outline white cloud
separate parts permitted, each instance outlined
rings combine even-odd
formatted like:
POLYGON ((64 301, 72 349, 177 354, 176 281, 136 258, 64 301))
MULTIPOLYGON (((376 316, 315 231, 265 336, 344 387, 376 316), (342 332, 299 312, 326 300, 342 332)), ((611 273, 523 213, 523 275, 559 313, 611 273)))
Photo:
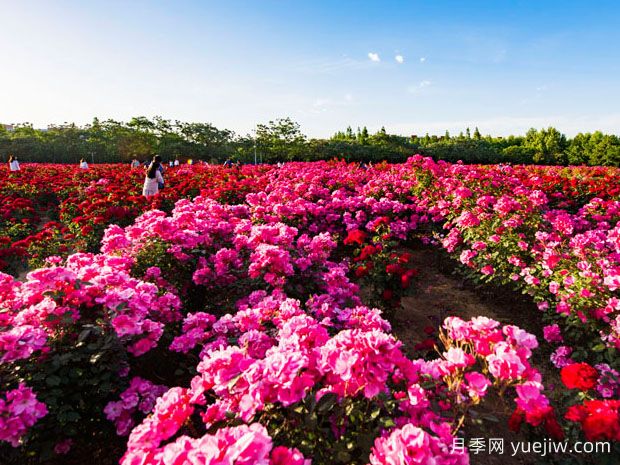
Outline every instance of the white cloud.
POLYGON ((419 61, 421 62, 419 63, 424 63, 426 61, 426 57, 420 57, 419 61))
POLYGON ((417 85, 413 85, 408 87, 408 92, 412 94, 420 94, 423 89, 428 87, 432 85, 432 82, 429 80, 422 80, 424 81, 420 81, 417 85))
POLYGON ((352 104, 354 100, 352 93, 346 93, 340 98, 336 98, 322 97, 314 99, 311 103, 311 107, 304 110, 297 110, 303 114, 316 114, 332 112, 337 109, 346 107, 352 104))
POLYGON ((370 52, 368 54, 369 59, 374 62, 379 62, 380 60, 379 54, 378 53, 370 52))
POLYGON ((400 64, 403 64, 404 62, 404 58, 401 54, 395 56, 395 61, 400 64))

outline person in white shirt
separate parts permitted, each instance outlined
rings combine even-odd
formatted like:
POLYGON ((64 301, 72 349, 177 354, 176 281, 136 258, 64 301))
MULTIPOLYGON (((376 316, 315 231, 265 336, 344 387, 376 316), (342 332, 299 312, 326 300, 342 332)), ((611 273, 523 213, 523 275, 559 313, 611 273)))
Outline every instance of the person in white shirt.
POLYGON ((88 167, 88 163, 84 160, 86 159, 81 159, 80 162, 80 166, 79 164, 80 169, 86 170, 90 167, 88 167))
POLYGON ((147 170, 144 183, 143 190, 143 195, 146 197, 152 196, 157 194, 159 190, 159 185, 164 183, 163 177, 160 172, 160 163, 154 160, 150 165, 147 170))
POLYGON ((175 159, 174 162, 174 166, 179 166, 180 163, 178 159, 175 159))
POLYGON ((20 171, 20 166, 18 161, 17 158, 12 155, 9 158, 9 163, 10 171, 20 171))

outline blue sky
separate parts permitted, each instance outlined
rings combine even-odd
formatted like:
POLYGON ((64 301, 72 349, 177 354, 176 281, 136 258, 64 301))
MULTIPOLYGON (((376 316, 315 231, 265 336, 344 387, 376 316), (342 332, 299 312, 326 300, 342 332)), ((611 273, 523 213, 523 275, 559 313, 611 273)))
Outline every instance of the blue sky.
POLYGON ((553 125, 568 134, 598 129, 619 134, 620 125, 620 2, 522 1, 277 1, 273 0, 237 1, 26 1, 0 0, 0 123, 31 122, 38 128, 51 123, 89 123, 94 116, 124 120, 140 115, 209 122, 246 135, 256 123, 290 115, 309 136, 328 136, 340 129, 365 125, 373 131, 384 125, 389 132, 412 134, 454 132, 478 126, 482 132, 499 135, 524 132, 527 128, 553 125))

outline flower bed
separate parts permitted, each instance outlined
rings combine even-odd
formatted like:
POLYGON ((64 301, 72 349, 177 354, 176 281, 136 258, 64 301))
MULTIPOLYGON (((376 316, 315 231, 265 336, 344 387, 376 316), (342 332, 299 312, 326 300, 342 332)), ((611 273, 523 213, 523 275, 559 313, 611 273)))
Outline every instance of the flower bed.
POLYGON ((5 208, 7 232, 18 221, 28 227, 5 241, 5 266, 26 259, 42 268, 31 271, 22 282, 0 273, 0 377, 4 393, 0 398, 0 439, 44 460, 86 449, 112 435, 129 436, 122 464, 219 463, 468 463, 467 451, 452 450, 452 439, 469 419, 469 408, 497 395, 514 411, 509 424, 515 431, 525 423, 540 437, 618 440, 618 350, 620 337, 620 238, 618 190, 602 188, 600 182, 617 183, 619 170, 596 168, 557 168, 459 165, 415 157, 401 165, 381 164, 369 171, 341 162, 291 163, 280 167, 183 167, 168 171, 164 191, 149 201, 138 195, 143 172, 107 164, 82 172, 67 166, 28 166, 0 187, 2 193, 36 175, 46 180, 10 194, 11 208, 5 208), (406 248, 415 240, 436 244, 451 253, 476 280, 512 283, 539 303, 541 333, 565 387, 551 392, 530 360, 538 339, 517 327, 481 317, 466 321, 452 317, 443 322, 435 342, 438 354, 423 350, 424 358, 409 358, 391 332, 389 314, 398 311, 401 296, 415 288, 416 266, 406 248), (52 221, 39 225, 43 210, 52 221))

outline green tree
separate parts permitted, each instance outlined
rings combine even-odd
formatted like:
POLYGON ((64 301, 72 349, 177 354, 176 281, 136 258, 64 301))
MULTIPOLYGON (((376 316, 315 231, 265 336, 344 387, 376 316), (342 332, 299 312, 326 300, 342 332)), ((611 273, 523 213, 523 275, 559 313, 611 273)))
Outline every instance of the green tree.
POLYGON ((235 151, 233 147, 233 140, 235 136, 233 132, 228 130, 221 130, 209 123, 182 123, 177 121, 176 125, 179 129, 180 134, 184 141, 190 145, 183 148, 184 156, 192 156, 201 159, 206 159, 221 162, 230 157, 235 151))
POLYGON ((534 150, 534 155, 533 160, 535 163, 556 164, 566 164, 566 154, 564 153, 567 147, 566 137, 553 127, 538 131, 533 128, 527 132, 523 146, 534 150))
POLYGON ((362 144, 366 144, 369 138, 369 134, 368 130, 366 126, 364 126, 360 134, 359 141, 362 144))
POLYGON ((256 130, 256 142, 265 156, 265 161, 272 162, 292 160, 303 158, 306 145, 306 137, 302 134, 299 124, 287 117, 271 121, 267 124, 258 124, 256 130))

